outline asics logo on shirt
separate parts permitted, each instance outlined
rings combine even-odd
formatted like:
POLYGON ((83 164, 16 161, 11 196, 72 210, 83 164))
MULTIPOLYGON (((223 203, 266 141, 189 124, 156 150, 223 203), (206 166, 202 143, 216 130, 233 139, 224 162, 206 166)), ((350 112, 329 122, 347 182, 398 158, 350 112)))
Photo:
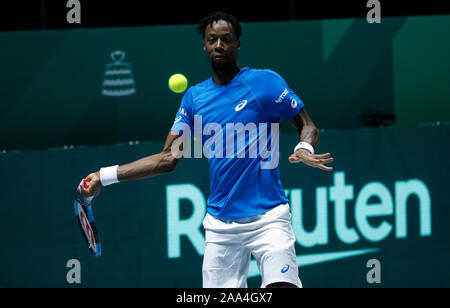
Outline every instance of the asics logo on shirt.
POLYGON ((235 111, 239 111, 243 109, 247 103, 247 100, 242 100, 240 104, 236 106, 235 111))
POLYGON ((180 116, 176 118, 174 122, 175 123, 179 122, 182 118, 182 116, 180 116))
POLYGON ((296 100, 293 98, 291 100, 291 107, 295 109, 296 108, 298 104, 296 100))

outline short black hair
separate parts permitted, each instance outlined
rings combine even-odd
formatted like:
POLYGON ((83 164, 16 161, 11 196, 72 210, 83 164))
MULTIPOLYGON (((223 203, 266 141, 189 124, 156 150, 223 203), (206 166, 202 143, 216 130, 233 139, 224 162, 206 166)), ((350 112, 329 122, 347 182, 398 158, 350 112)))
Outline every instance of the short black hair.
POLYGON ((239 21, 234 15, 227 13, 225 13, 220 11, 216 11, 211 13, 210 13, 205 17, 200 20, 197 27, 197 32, 204 38, 205 33, 207 26, 211 24, 220 20, 223 20, 228 22, 232 24, 234 32, 239 40, 242 34, 242 28, 239 21))

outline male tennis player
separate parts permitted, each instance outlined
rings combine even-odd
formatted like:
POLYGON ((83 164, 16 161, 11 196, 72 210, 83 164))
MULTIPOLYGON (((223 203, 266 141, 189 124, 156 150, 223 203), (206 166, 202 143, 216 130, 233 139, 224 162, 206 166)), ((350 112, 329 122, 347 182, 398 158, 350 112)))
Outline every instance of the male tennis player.
MULTIPOLYGON (((279 124, 282 118, 289 121, 298 131, 301 139, 288 160, 292 163, 302 162, 310 166, 329 171, 334 169, 325 165, 333 161, 329 153, 318 155, 313 152, 319 141, 318 130, 308 115, 301 100, 288 86, 283 78, 273 71, 247 68, 240 69, 238 65, 238 53, 242 31, 239 21, 230 14, 216 12, 208 15, 199 23, 198 32, 203 36, 204 50, 212 65, 213 77, 188 89, 183 98, 174 123, 167 137, 162 152, 125 165, 103 168, 87 177, 91 182, 89 188, 78 187, 84 197, 99 195, 101 187, 115 183, 146 178, 173 171, 180 159, 175 156, 171 145, 188 130, 194 131, 196 124, 194 118, 200 116, 204 129, 202 139, 204 145, 207 123, 214 123, 215 131, 225 130, 228 123, 242 123, 247 129, 252 122, 259 128, 263 124, 279 124)), ((273 130, 268 129, 262 132, 258 130, 258 135, 250 134, 246 143, 246 157, 223 155, 226 150, 208 158, 210 166, 211 193, 207 203, 207 214, 203 223, 205 229, 206 245, 203 263, 203 287, 225 287, 230 288, 247 287, 247 275, 252 254, 256 260, 262 277, 262 287, 303 287, 299 278, 295 247, 295 237, 292 229, 289 205, 280 180, 278 165, 263 168, 261 164, 271 158, 248 155, 252 144, 259 142, 264 132, 266 141, 275 138, 273 130)), ((232 141, 218 137, 215 141, 225 140, 224 148, 236 144, 233 134, 232 141)), ((209 135, 214 134, 210 128, 209 135)))

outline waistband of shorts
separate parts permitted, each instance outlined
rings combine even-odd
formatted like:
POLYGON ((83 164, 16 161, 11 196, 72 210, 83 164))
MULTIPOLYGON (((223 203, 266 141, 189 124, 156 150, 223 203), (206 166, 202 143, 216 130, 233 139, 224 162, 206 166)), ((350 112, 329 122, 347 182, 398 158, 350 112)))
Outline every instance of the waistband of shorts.
POLYGON ((227 224, 237 223, 238 224, 245 224, 253 222, 258 220, 265 215, 270 212, 274 210, 280 208, 278 207, 283 206, 285 205, 289 207, 289 204, 287 203, 282 203, 284 204, 279 204, 277 205, 273 208, 263 213, 258 215, 240 219, 238 220, 231 220, 225 219, 218 217, 213 216, 215 219, 219 220, 224 223, 227 224))

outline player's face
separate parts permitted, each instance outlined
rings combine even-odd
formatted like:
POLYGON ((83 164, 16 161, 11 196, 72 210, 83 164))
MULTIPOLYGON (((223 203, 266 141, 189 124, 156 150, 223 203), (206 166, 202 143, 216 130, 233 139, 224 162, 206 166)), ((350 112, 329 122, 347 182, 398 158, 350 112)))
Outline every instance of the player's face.
POLYGON ((237 66, 237 53, 240 47, 240 41, 236 37, 231 24, 224 20, 220 20, 207 26, 205 30, 204 48, 213 66, 217 68, 223 68, 231 66, 237 66))

